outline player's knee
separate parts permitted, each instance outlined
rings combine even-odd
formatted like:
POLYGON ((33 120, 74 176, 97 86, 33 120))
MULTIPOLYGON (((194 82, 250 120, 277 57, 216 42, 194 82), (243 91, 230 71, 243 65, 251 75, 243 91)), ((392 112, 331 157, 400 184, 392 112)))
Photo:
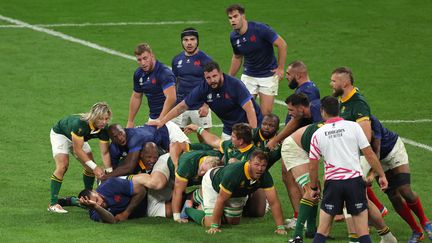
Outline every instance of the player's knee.
POLYGON ((413 191, 412 190, 410 185, 409 184, 405 184, 407 185, 404 185, 399 188, 399 192, 404 199, 409 203, 414 202, 416 201, 418 197, 416 193, 413 191))

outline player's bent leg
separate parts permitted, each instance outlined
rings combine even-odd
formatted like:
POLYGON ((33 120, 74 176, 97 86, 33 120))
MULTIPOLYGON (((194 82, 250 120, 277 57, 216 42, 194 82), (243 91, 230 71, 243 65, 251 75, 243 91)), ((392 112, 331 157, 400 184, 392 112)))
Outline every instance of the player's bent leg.
POLYGON ((58 197, 60 189, 62 184, 63 178, 68 168, 69 164, 69 155, 67 154, 60 154, 55 154, 54 158, 56 166, 55 170, 51 176, 50 181, 50 203, 48 206, 48 211, 58 213, 67 213, 67 211, 62 208, 58 203, 58 197))
POLYGON ((282 165, 282 179, 288 194, 291 204, 292 208, 294 212, 294 216, 295 220, 292 221, 293 223, 291 227, 288 228, 292 228, 295 226, 295 222, 294 221, 297 219, 297 216, 300 204, 300 201, 302 197, 302 193, 291 172, 287 170, 283 162, 282 165))
POLYGON ((56 154, 54 158, 56 167, 53 173, 53 175, 57 177, 59 180, 63 180, 63 178, 65 174, 68 169, 69 163, 69 155, 67 154, 56 154))
POLYGON ((250 217, 262 217, 265 215, 266 211, 266 199, 265 194, 263 189, 259 189, 252 194, 250 194, 248 199, 244 208, 244 215, 250 217))

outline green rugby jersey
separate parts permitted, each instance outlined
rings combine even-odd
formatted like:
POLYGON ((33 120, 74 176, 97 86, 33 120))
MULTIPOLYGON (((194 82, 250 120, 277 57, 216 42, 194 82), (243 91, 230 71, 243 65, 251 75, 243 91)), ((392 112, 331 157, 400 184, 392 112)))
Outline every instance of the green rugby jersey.
POLYGON ((173 179, 174 175, 180 179, 188 182, 188 186, 200 185, 203 178, 198 175, 199 168, 202 163, 207 156, 215 156, 221 158, 222 154, 218 151, 212 150, 198 150, 184 153, 180 155, 178 165, 177 172, 174 172, 174 165, 170 157, 168 160, 168 166, 170 170, 170 175, 173 179))
POLYGON ((93 138, 98 138, 103 141, 107 142, 109 141, 108 130, 108 125, 102 129, 96 129, 91 122, 89 123, 80 119, 80 114, 74 114, 76 115, 71 115, 64 118, 59 121, 53 126, 53 130, 55 133, 65 135, 68 139, 72 140, 73 135, 84 139, 85 142, 93 138))
POLYGON ((238 149, 234 148, 234 145, 233 145, 231 140, 225 140, 227 141, 222 141, 220 144, 219 151, 224 154, 224 165, 228 165, 228 162, 230 158, 235 158, 239 160, 240 162, 244 162, 248 160, 253 152, 256 148, 254 144, 251 144, 244 148, 240 149, 238 149))
POLYGON ((226 166, 221 168, 214 173, 212 180, 212 185, 214 189, 218 192, 222 190, 229 194, 233 197, 242 197, 246 196, 260 188, 267 189, 271 189, 274 185, 273 180, 269 172, 266 170, 258 180, 254 180, 250 177, 249 170, 249 161, 239 163, 232 163, 226 166))
POLYGON ((370 113, 370 108, 365 98, 358 92, 357 88, 354 88, 348 95, 348 96, 343 99, 340 99, 340 117, 344 118, 346 120, 358 122, 365 120, 370 120, 371 112, 370 113))
POLYGON ((273 149, 271 150, 268 148, 266 146, 269 140, 264 138, 259 128, 256 128, 252 129, 252 140, 255 146, 260 149, 268 153, 268 159, 269 157, 267 169, 270 169, 281 157, 281 145, 279 144, 273 149))
POLYGON ((312 136, 317 129, 324 125, 324 122, 317 122, 319 123, 314 123, 309 125, 305 130, 301 138, 301 143, 303 150, 307 152, 309 155, 310 149, 310 145, 312 137, 312 136))

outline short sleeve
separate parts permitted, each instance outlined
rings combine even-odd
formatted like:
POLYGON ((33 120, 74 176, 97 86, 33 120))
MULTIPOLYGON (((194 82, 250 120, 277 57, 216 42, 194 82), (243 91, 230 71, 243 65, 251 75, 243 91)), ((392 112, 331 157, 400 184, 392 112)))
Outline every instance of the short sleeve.
POLYGON ((205 85, 204 83, 199 86, 195 87, 186 97, 184 100, 185 102, 188 107, 195 106, 200 106, 204 104, 205 102, 205 85))

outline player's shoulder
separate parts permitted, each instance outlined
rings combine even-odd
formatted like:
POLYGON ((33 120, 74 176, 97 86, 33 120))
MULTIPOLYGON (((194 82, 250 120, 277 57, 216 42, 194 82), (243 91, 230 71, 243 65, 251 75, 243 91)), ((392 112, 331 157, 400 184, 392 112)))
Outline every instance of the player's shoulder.
POLYGON ((174 62, 178 62, 179 60, 184 58, 184 56, 185 56, 183 51, 181 52, 175 56, 174 56, 172 60, 173 64, 174 62))

